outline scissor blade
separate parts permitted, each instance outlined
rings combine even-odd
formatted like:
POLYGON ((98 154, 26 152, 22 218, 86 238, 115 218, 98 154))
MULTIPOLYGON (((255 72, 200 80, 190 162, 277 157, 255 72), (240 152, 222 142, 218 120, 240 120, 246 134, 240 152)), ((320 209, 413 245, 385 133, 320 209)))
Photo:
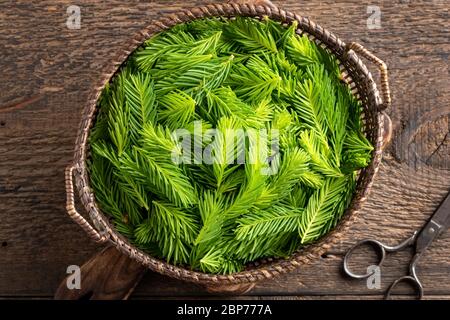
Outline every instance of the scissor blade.
POLYGON ((419 234, 416 240, 416 252, 419 253, 426 249, 436 238, 450 226, 450 193, 449 193, 432 216, 428 222, 423 228, 419 234))
POLYGON ((442 203, 440 205, 431 218, 434 221, 440 225, 445 229, 449 227, 450 227, 450 193, 448 193, 446 197, 442 203))

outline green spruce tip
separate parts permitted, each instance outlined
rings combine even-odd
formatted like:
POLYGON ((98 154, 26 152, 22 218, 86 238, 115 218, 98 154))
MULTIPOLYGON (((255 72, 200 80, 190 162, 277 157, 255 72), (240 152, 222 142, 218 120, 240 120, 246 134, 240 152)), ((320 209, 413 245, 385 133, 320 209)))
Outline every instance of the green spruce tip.
POLYGON ((117 231, 126 236, 135 246, 170 263, 208 273, 225 274, 241 271, 247 262, 264 257, 286 257, 302 246, 314 242, 335 227, 348 207, 355 189, 357 172, 370 164, 373 147, 364 134, 361 119, 361 105, 341 81, 337 59, 306 37, 296 34, 297 24, 286 27, 275 21, 239 17, 235 19, 211 18, 180 24, 149 39, 130 58, 124 67, 105 88, 98 102, 100 110, 89 139, 91 155, 88 165, 95 197, 102 211, 109 215, 117 231), (217 163, 175 163, 172 158, 183 154, 173 130, 184 128, 192 135, 199 120, 204 138, 202 147, 212 146, 217 163), (275 174, 267 175, 262 173, 270 164, 259 157, 251 138, 260 128, 277 135, 280 147, 271 157, 270 166, 275 174), (235 129, 245 130, 246 136, 234 136, 235 129), (232 161, 238 156, 247 160, 243 165, 232 161), (212 128, 220 129, 216 135, 210 133, 212 128))

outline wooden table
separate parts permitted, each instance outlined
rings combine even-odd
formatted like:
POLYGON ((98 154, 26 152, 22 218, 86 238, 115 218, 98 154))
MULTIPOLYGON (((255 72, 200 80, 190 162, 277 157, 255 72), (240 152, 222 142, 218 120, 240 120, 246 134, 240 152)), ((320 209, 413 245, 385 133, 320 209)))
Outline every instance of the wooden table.
MULTIPOLYGON (((70 264, 80 265, 99 249, 67 215, 65 209, 64 168, 71 160, 81 113, 92 85, 99 77, 103 68, 126 40, 160 13, 179 9, 188 5, 180 1, 90 1, 10 1, 0 3, 0 298, 51 298, 70 264), (66 24, 68 5, 79 4, 81 11, 81 29, 69 29, 66 24)), ((364 281, 352 281, 341 274, 342 253, 357 239, 371 236, 394 245, 409 236, 426 221, 450 188, 450 82, 449 69, 450 35, 449 3, 445 0, 423 1, 380 1, 330 0, 314 1, 290 0, 273 2, 283 7, 309 17, 335 33, 345 41, 356 41, 364 45, 386 61, 389 67, 393 101, 392 108, 388 111, 393 120, 395 132, 372 192, 357 221, 343 240, 319 260, 290 274, 260 284, 248 294, 248 298, 338 299, 347 298, 382 298, 382 292, 393 279, 405 273, 411 252, 402 252, 390 257, 382 271, 381 290, 368 289, 364 281), (381 11, 381 29, 368 29, 368 5, 378 5, 381 11)), ((450 232, 446 232, 430 249, 418 265, 427 298, 450 298, 450 232)), ((202 288, 147 272, 132 298, 167 297, 194 297, 208 295, 202 288)), ((189 7, 203 2, 192 1, 189 7)))

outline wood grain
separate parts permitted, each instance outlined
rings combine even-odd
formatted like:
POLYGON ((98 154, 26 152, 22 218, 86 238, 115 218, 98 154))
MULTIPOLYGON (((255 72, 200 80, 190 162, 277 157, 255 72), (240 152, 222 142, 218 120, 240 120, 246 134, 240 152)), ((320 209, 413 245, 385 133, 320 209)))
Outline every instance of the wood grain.
MULTIPOLYGON (((161 12, 177 10, 188 5, 182 1, 125 2, 114 0, 106 2, 88 1, 81 2, 81 30, 71 30, 66 27, 66 8, 74 3, 70 0, 29 2, 12 0, 0 2, 0 142, 0 297, 7 298, 19 297, 52 298, 69 264, 81 264, 101 248, 90 242, 85 234, 66 215, 64 201, 64 168, 72 158, 75 138, 81 113, 92 85, 102 72, 103 66, 113 59, 125 40, 131 37, 161 12)), ((364 207, 358 220, 345 238, 321 259, 290 274, 258 284, 248 297, 355 298, 380 298, 383 291, 393 279, 405 273, 411 252, 403 252, 389 257, 382 271, 382 290, 369 290, 364 282, 348 280, 341 272, 342 256, 346 249, 358 239, 372 236, 393 244, 404 239, 424 223, 450 188, 449 116, 450 84, 448 55, 450 51, 448 5, 447 1, 383 1, 377 4, 381 10, 381 29, 368 30, 367 25, 367 6, 373 2, 343 0, 301 1, 272 1, 285 8, 309 17, 347 41, 358 41, 388 63, 393 101, 392 109, 388 111, 394 123, 394 136, 369 199, 364 207)), ((445 233, 430 249, 419 264, 419 274, 425 288, 426 298, 450 297, 450 233, 445 233)), ((148 272, 134 293, 133 298, 162 297, 210 297, 209 293, 193 285, 148 272)), ((193 1, 188 6, 194 6, 205 2, 193 1)))
POLYGON ((69 276, 62 281, 55 294, 54 298, 58 300, 127 300, 147 270, 146 268, 136 261, 120 253, 115 247, 110 246, 95 255, 80 268, 80 285, 79 289, 68 288, 67 282, 70 281, 69 276))

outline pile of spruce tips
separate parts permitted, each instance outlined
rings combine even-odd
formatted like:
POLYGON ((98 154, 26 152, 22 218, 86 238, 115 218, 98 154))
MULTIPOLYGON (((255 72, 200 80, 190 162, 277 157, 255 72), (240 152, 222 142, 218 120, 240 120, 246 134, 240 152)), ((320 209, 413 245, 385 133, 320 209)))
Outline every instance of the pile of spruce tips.
POLYGON ((194 21, 176 26, 149 39, 132 55, 104 90, 99 101, 99 112, 90 136, 90 152, 89 169, 92 188, 100 208, 110 216, 115 228, 139 248, 170 263, 205 272, 226 274, 242 271, 247 263, 266 257, 287 257, 300 247, 316 240, 334 228, 349 205, 355 189, 357 171, 370 164, 373 147, 363 133, 360 105, 341 78, 337 60, 305 36, 296 34, 297 25, 285 26, 269 19, 238 18, 234 19, 215 18, 194 21), (192 145, 202 133, 201 147, 210 146, 215 160, 243 157, 244 162, 230 161, 174 161, 174 154, 183 154, 177 129, 183 129, 192 135, 192 145), (254 141, 257 133, 264 131, 277 139, 267 142, 268 158, 261 157, 254 141), (244 130, 243 147, 234 146, 235 138, 229 133, 244 130), (208 134, 217 128, 216 135, 208 134), (271 148, 276 140, 278 148, 271 148))

